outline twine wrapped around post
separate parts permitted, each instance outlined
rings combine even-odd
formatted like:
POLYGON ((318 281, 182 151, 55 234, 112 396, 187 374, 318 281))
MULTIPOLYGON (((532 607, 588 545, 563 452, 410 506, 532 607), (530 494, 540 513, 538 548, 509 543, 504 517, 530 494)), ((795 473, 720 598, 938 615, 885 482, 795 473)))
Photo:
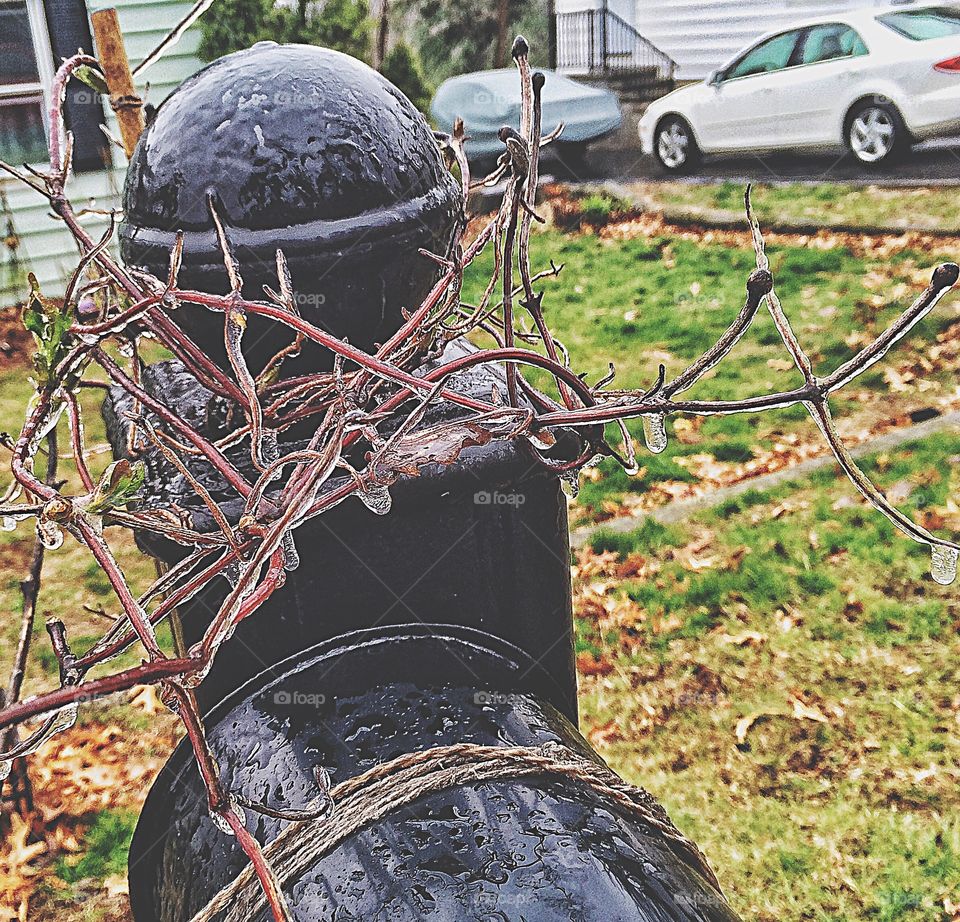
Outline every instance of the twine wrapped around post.
MULTIPOLYGON (((604 764, 586 759, 559 743, 548 743, 538 747, 499 747, 462 743, 403 755, 338 784, 329 794, 334 803, 334 814, 289 825, 279 836, 263 849, 264 858, 271 864, 281 885, 295 879, 348 837, 426 795, 457 786, 551 775, 582 783, 610 803, 611 807, 631 813, 663 834, 668 846, 719 890, 718 880, 700 850, 675 827, 663 808, 646 790, 628 784, 604 764)), ((212 922, 223 912, 222 922, 247 922, 268 905, 250 864, 240 874, 209 901, 189 922, 212 922)))

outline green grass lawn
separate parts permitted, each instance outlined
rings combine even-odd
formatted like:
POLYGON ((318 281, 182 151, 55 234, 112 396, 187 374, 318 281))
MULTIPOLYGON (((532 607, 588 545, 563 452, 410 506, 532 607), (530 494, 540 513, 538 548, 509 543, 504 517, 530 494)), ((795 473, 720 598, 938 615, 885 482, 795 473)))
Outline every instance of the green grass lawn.
MULTIPOLYGON (((816 222, 823 225, 890 227, 911 226, 960 231, 960 201, 954 188, 888 189, 876 186, 858 187, 828 183, 816 184, 787 184, 755 187, 754 201, 759 220, 767 223, 816 222)), ((632 188, 660 205, 712 209, 743 213, 743 184, 735 182, 697 184, 675 183, 642 184, 632 188)))
MULTIPOLYGON (((578 651, 602 673, 584 678, 581 700, 584 729, 618 771, 661 796, 680 826, 702 844, 741 913, 765 920, 942 920, 944 900, 960 901, 959 605, 955 587, 939 587, 928 578, 929 556, 852 498, 852 487, 829 471, 769 494, 753 491, 678 526, 646 525, 634 535, 600 534, 576 582, 578 651)), ((546 316, 571 353, 573 367, 596 382, 615 361, 618 387, 648 387, 662 361, 673 376, 713 342, 740 308, 753 253, 678 237, 618 240, 543 230, 532 239, 535 269, 553 259, 566 265, 559 278, 544 282, 546 316)), ((770 249, 778 287, 799 335, 821 368, 833 367, 853 352, 852 334, 875 331, 914 297, 935 257, 907 251, 884 257, 782 244, 770 249)), ((707 419, 694 445, 674 437, 663 456, 641 453, 642 473, 631 479, 609 464, 584 484, 575 512, 583 521, 596 517, 605 503, 646 491, 656 482, 694 477, 678 460, 707 451, 720 461, 745 461, 789 432, 813 433, 800 408, 774 414, 707 419)), ((50 559, 40 599, 36 655, 28 679, 29 693, 56 682, 42 621, 49 612, 63 617, 79 650, 104 629, 96 605, 115 610, 106 581, 71 538, 50 559)), ((940 515, 959 485, 950 476, 960 452, 960 434, 945 434, 868 462, 868 469, 886 486, 897 485, 902 507, 919 516, 940 515)), ((80 851, 51 866, 53 905, 120 873, 140 790, 132 790, 99 816, 87 816, 79 829, 80 851)), ((733 355, 689 393, 703 397, 738 397, 790 387, 799 378, 778 364, 786 357, 768 315, 763 314, 733 355)), ((1 586, 0 663, 10 663, 20 616, 19 589, 32 540, 28 522, 12 533, 0 532, 1 586)), ((29 390, 22 367, 0 372, 0 430, 17 431, 29 390)), ((118 725, 141 742, 154 732, 150 716, 117 705, 81 710, 81 722, 118 725)), ((955 298, 914 331, 907 349, 919 350, 959 314, 955 298)), ((128 539, 117 543, 118 557, 136 585, 146 585, 154 570, 128 539)), ((96 393, 84 395, 88 442, 103 442, 96 393)), ((476 299, 491 264, 488 256, 468 271, 464 299, 476 299)), ((876 401, 886 400, 883 370, 865 374, 856 387, 876 401)), ((949 376, 930 372, 922 400, 957 388, 949 376)), ((860 411, 850 394, 834 402, 838 415, 860 411)), ((81 918, 65 908, 48 918, 81 918)), ((107 453, 96 455, 97 471, 110 460, 107 453)), ((957 528, 949 514, 939 528, 957 528)))
MULTIPOLYGON (((87 549, 66 533, 62 549, 47 553, 37 608, 32 659, 25 690, 28 695, 56 680, 59 670, 44 627, 46 618, 57 617, 64 621, 74 651, 83 654, 104 632, 111 622, 95 612, 101 605, 107 613, 115 615, 119 609, 108 580, 87 549)), ((4 563, 0 589, 0 611, 7 613, 0 625, 0 663, 10 663, 19 633, 22 599, 19 583, 26 573, 33 542, 33 522, 28 520, 20 523, 15 531, 0 531, 0 559, 4 563)), ((0 373, 0 429, 18 434, 31 392, 24 368, 0 373)), ((154 563, 138 551, 129 532, 113 527, 106 534, 132 587, 142 591, 156 578, 154 563)), ((80 394, 87 445, 96 451, 88 460, 95 479, 111 460, 99 407, 102 398, 100 391, 86 390, 80 394)), ((61 459, 59 475, 68 480, 67 490, 79 494, 83 490, 69 456, 68 430, 65 421, 58 430, 61 459)), ((106 667, 111 670, 138 664, 142 651, 132 650, 106 667)), ((169 631, 162 627, 161 638, 167 643, 169 631)))
MULTIPOLYGON (((745 917, 767 920, 948 920, 944 900, 960 901, 960 605, 955 587, 940 587, 929 576, 929 552, 895 532, 887 520, 854 499, 852 487, 838 474, 828 471, 768 494, 755 491, 677 526, 647 525, 631 535, 597 535, 592 550, 605 554, 605 572, 579 578, 578 649, 605 664, 610 674, 581 683, 581 714, 604 755, 630 780, 648 786, 710 857, 734 905, 745 917), (589 602, 595 592, 617 601, 601 610, 589 602)), ((902 507, 918 515, 944 508, 960 487, 955 461, 960 451, 960 432, 951 432, 870 460, 866 466, 882 485, 908 494, 902 507)))
MULTIPOLYGON (((566 235, 548 229, 533 236, 531 249, 534 268, 548 265, 551 258, 565 266, 557 278, 543 281, 545 313, 553 331, 570 350, 572 367, 593 382, 605 375, 612 360, 618 372, 613 387, 642 388, 654 383, 660 363, 665 363, 669 379, 716 341, 742 306, 747 276, 755 264, 752 251, 668 237, 653 239, 605 239, 592 234, 566 235)), ((882 259, 857 256, 841 246, 826 250, 798 245, 769 247, 779 293, 795 329, 819 370, 831 369, 855 353, 848 336, 878 330, 916 297, 937 258, 907 251, 882 259)), ((641 452, 642 474, 629 478, 614 463, 604 463, 601 478, 584 482, 579 505, 586 513, 597 512, 605 501, 617 501, 630 493, 642 493, 658 481, 695 479, 676 459, 709 451, 720 461, 749 461, 757 448, 768 448, 786 431, 812 436, 815 430, 801 406, 760 415, 738 415, 706 419, 696 444, 683 444, 673 438, 662 456, 641 452)), ((769 315, 764 309, 735 351, 687 394, 701 398, 739 398, 786 389, 803 382, 791 365, 769 315)), ((958 300, 952 297, 912 333, 907 347, 925 348, 940 329, 958 318, 958 300)), ((489 255, 470 267, 464 287, 465 301, 478 298, 491 267, 489 255)), ((881 393, 887 389, 880 366, 858 378, 856 388, 881 393)), ((853 409, 852 388, 832 400, 837 417, 853 409)), ((949 378, 930 376, 930 388, 954 388, 949 378)), ((641 440, 642 423, 633 420, 630 431, 641 440)), ((543 375, 533 377, 541 387, 550 384, 543 375)))

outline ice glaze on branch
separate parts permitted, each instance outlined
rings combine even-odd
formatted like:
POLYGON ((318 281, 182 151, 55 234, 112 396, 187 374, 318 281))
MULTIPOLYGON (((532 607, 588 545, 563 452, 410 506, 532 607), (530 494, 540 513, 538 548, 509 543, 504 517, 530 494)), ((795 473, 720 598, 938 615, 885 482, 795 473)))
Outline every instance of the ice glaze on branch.
MULTIPOLYGON (((748 413, 801 404, 809 410, 842 468, 862 495, 907 536, 932 548, 934 578, 945 583, 955 578, 960 545, 932 534, 895 508, 855 463, 833 424, 828 398, 884 357, 957 284, 960 268, 951 262, 938 267, 918 299, 869 344, 830 373, 818 376, 778 297, 747 189, 745 204, 758 264, 746 282, 746 301, 717 342, 671 380, 662 366, 657 380, 643 391, 608 390, 614 370, 593 385, 572 368, 569 355, 550 330, 549 301, 533 285, 560 272, 558 265, 534 273, 530 264, 540 149, 560 132, 541 138, 543 74, 531 72, 526 42, 518 38, 513 51, 521 85, 521 128, 503 127, 504 153, 485 185, 507 176, 503 205, 468 243, 465 215, 448 254, 427 254, 440 268, 438 280, 421 304, 412 306, 400 328, 372 353, 359 349, 298 315, 284 253, 277 251, 278 290, 262 301, 242 298, 239 266, 219 216, 211 209, 231 285, 227 295, 187 290, 177 283, 184 241, 178 234, 165 281, 125 268, 109 252, 115 220, 96 243, 81 226, 64 189, 70 172, 71 136, 63 131, 62 100, 66 83, 79 68, 98 65, 81 53, 60 66, 51 96, 50 172, 30 175, 0 163, 43 196, 76 239, 81 255, 62 305, 35 295, 28 323, 38 343, 38 386, 11 454, 10 468, 15 484, 0 503, 4 519, 32 518, 51 548, 66 529, 88 548, 107 575, 120 612, 102 638, 79 657, 68 650, 65 633, 51 639, 62 667, 62 687, 0 710, 0 732, 37 717, 48 718, 18 749, 32 749, 60 727, 76 704, 152 682, 182 718, 207 790, 210 810, 250 857, 277 921, 290 917, 281 890, 257 843, 244 827, 242 806, 221 786, 193 693, 238 622, 254 615, 296 565, 295 533, 299 525, 353 495, 385 512, 390 484, 425 464, 452 463, 476 431, 486 439, 521 439, 548 470, 569 475, 600 454, 613 457, 631 471, 636 453, 623 421, 641 416, 649 449, 664 450, 666 416, 748 413), (178 508, 128 509, 138 490, 137 469, 123 461, 99 475, 90 469, 78 396, 79 388, 105 385, 86 377, 95 366, 133 400, 131 449, 151 444, 183 477, 210 516, 209 531, 199 532, 178 508), (797 388, 733 400, 680 398, 730 354, 765 305, 804 383, 797 388), (187 422, 144 387, 139 378, 138 338, 148 333, 170 350, 235 423, 228 435, 216 438, 187 422), (191 548, 185 559, 138 596, 131 591, 106 538, 110 528, 143 529, 191 548), (232 586, 201 640, 185 656, 167 656, 154 629, 177 607, 229 572, 232 586), (33 472, 41 444, 65 418, 81 492, 78 496, 33 472), (189 339, 170 314, 173 310, 223 313, 228 368, 220 368, 189 339), (243 336, 249 316, 284 325, 294 336, 256 378, 245 363, 243 336), (202 457, 244 502, 241 518, 233 522, 190 469, 202 457), (283 364, 308 339, 334 356, 334 371, 282 378, 283 364), (507 393, 480 399, 459 389, 457 377, 482 364, 504 369, 507 393), (476 306, 461 298, 464 271, 491 245, 494 249, 492 274, 476 306), (138 642, 150 662, 88 680, 88 672, 138 642), (465 333, 492 339, 493 345, 444 361, 444 346, 465 333), (560 428, 576 431, 582 441, 572 457, 553 457, 549 450, 560 428), (522 375, 525 368, 539 368, 552 379, 556 395, 540 394, 522 375), (456 408, 446 423, 427 425, 423 410, 438 401, 456 408), (228 449, 246 443, 253 468, 247 477, 228 458, 228 449), (313 427, 305 445, 286 448, 283 439, 292 425, 313 427), (618 422, 625 445, 619 453, 603 439, 605 422, 618 422), (523 311, 531 315, 532 329, 516 323, 523 311)), ((442 141, 467 193, 471 187, 462 123, 442 141)))

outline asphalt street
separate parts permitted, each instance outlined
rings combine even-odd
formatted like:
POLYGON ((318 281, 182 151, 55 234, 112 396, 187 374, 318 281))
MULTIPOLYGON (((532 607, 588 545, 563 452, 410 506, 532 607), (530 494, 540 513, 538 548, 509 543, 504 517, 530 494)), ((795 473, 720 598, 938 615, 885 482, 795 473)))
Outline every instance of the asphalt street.
POLYGON ((896 163, 884 168, 867 168, 848 154, 844 156, 801 155, 784 152, 773 155, 748 155, 708 158, 695 173, 687 176, 666 175, 653 158, 643 156, 639 148, 639 141, 631 139, 626 126, 615 137, 601 142, 587 151, 585 167, 566 168, 554 160, 544 167, 559 179, 572 180, 613 179, 619 181, 654 181, 666 179, 685 182, 748 181, 768 183, 787 182, 836 182, 858 184, 941 186, 960 185, 960 137, 925 143, 915 148, 896 163))

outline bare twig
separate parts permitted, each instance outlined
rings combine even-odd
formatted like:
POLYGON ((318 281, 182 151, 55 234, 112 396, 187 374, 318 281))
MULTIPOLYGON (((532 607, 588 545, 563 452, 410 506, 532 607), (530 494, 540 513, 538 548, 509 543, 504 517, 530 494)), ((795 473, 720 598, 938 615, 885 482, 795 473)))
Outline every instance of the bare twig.
MULTIPOLYGON (((355 494, 378 513, 388 510, 390 485, 430 463, 453 463, 466 446, 520 439, 548 469, 569 479, 596 456, 608 456, 634 471, 637 457, 625 421, 641 417, 650 450, 666 447, 665 417, 679 413, 710 415, 747 413, 800 404, 809 410, 845 473, 865 498, 909 537, 932 548, 934 578, 947 583, 955 576, 960 545, 933 534, 896 509, 856 465, 833 424, 828 398, 878 361, 939 303, 960 277, 956 264, 940 265, 916 301, 857 354, 826 375, 818 376, 779 299, 748 189, 745 200, 757 260, 743 306, 714 344, 671 381, 664 367, 646 390, 610 390, 614 369, 590 386, 552 332, 537 283, 560 272, 558 265, 534 273, 529 261, 541 148, 559 133, 541 136, 543 74, 531 73, 525 41, 513 45, 521 89, 520 131, 503 128, 504 153, 492 178, 508 177, 500 210, 465 244, 465 214, 457 221, 448 252, 421 254, 436 266, 437 283, 379 348, 366 352, 299 316, 285 257, 277 252, 277 290, 265 288, 266 301, 243 296, 241 270, 212 201, 210 211, 231 286, 227 295, 196 291, 179 284, 184 236, 176 236, 165 281, 119 265, 109 250, 112 227, 97 241, 89 238, 66 194, 73 140, 63 128, 62 97, 71 73, 98 62, 81 54, 68 59, 56 74, 50 102, 50 170, 6 170, 43 195, 74 237, 81 255, 68 285, 66 305, 38 298, 30 320, 46 364, 17 439, 5 438, 14 485, 0 500, 0 516, 35 519, 40 533, 24 588, 24 615, 5 708, 0 711, 0 762, 34 749, 75 717, 76 705, 144 683, 156 684, 184 723, 215 820, 243 849, 278 922, 290 918, 282 889, 259 844, 245 826, 243 808, 290 821, 322 815, 326 803, 299 814, 241 800, 222 788, 194 695, 238 623, 258 612, 297 564, 297 527, 355 494), (106 574, 118 606, 108 629, 84 654, 73 654, 58 618, 48 624, 53 649, 61 668, 60 687, 20 702, 45 546, 58 544, 65 529, 84 545, 106 574), (138 486, 132 465, 120 459, 97 482, 87 467, 79 388, 109 386, 88 375, 97 366, 132 401, 129 454, 151 449, 178 471, 197 505, 206 508, 211 521, 200 527, 178 506, 134 508, 138 486), (729 356, 765 304, 804 383, 789 390, 724 401, 680 397, 729 356), (209 427, 192 425, 141 381, 139 337, 153 335, 237 425, 213 436, 209 427), (105 525, 149 532, 189 548, 184 559, 135 595, 104 536, 105 525), (225 575, 232 585, 197 644, 168 657, 157 640, 156 625, 225 575), (221 369, 171 318, 172 309, 221 312, 228 363, 221 369), (242 350, 248 318, 279 325, 291 338, 254 378, 242 350), (72 454, 84 492, 76 497, 56 479, 57 425, 66 416, 72 454), (334 370, 281 378, 285 363, 309 341, 333 354, 334 370), (506 401, 494 384, 487 399, 459 386, 458 378, 483 365, 506 369, 506 401), (490 277, 476 305, 462 300, 464 271, 491 245, 494 251, 490 277), (143 665, 86 680, 90 671, 137 642, 147 653, 143 665), (243 501, 235 522, 206 484, 207 466, 243 501), (489 334, 494 345, 449 358, 443 347, 454 337, 478 332, 489 334), (581 445, 568 457, 553 457, 559 428, 578 432, 581 445), (528 368, 541 369, 553 383, 551 393, 539 393, 523 375, 528 368), (280 440, 294 425, 313 433, 286 452, 280 440), (617 452, 603 438, 605 422, 616 422, 625 446, 617 452), (250 452, 249 478, 229 459, 241 445, 250 452), (426 411, 443 403, 457 410, 437 424, 426 411), (14 728, 42 717, 21 742, 14 728), (44 476, 33 469, 47 444, 44 476), (130 361, 112 357, 115 343, 130 361)), ((465 198, 472 185, 464 148, 465 128, 459 123, 445 143, 449 162, 457 165, 465 198)), ((201 0, 140 67, 144 70, 210 2, 201 0)))

